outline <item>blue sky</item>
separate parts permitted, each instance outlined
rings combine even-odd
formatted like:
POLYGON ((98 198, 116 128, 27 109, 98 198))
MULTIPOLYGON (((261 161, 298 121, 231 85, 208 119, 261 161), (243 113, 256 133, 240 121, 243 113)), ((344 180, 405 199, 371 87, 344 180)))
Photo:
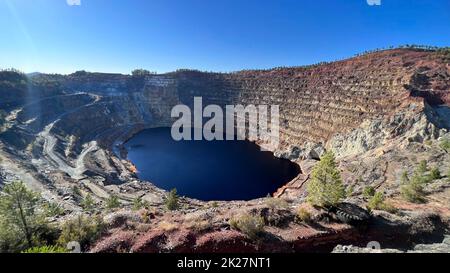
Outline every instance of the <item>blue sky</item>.
POLYGON ((15 67, 29 73, 34 71, 68 73, 79 70, 128 73, 135 68, 145 68, 153 71, 166 72, 181 68, 189 68, 213 71, 232 71, 249 68, 264 68, 300 65, 345 58, 368 49, 403 44, 424 44, 440 46, 450 46, 450 0, 381 0, 381 6, 369 6, 366 0, 116 0, 81 0, 81 6, 69 6, 65 0, 0 0, 0 67, 5 68, 15 67))

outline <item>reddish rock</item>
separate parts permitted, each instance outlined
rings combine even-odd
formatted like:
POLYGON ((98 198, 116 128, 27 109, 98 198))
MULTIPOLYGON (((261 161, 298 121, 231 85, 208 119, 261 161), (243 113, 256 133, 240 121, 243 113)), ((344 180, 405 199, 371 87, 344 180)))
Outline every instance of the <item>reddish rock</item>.
POLYGON ((219 231, 206 234, 197 239, 197 243, 195 247, 195 252, 204 253, 244 253, 255 252, 257 248, 245 235, 237 231, 231 230, 224 231, 219 231))
POLYGON ((196 235, 191 231, 184 229, 182 229, 170 235, 168 241, 167 248, 170 252, 179 253, 188 253, 193 252, 193 247, 195 246, 196 240, 196 235))
POLYGON ((167 236, 164 231, 159 230, 155 230, 148 233, 136 239, 136 240, 135 244, 131 247, 131 252, 136 253, 159 253, 164 251, 162 251, 165 247, 165 245, 167 241, 167 236))
POLYGON ((102 240, 93 248, 91 250, 92 253, 121 253, 128 252, 133 243, 135 237, 133 232, 129 231, 119 231, 106 238, 102 240))

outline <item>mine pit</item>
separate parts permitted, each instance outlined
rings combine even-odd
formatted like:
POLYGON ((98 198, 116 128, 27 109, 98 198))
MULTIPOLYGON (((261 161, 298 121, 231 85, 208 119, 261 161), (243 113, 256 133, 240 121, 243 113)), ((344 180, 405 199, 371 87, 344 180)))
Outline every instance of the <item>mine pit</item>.
POLYGON ((248 200, 265 197, 295 178, 301 172, 298 165, 285 159, 276 158, 271 152, 262 151, 258 145, 252 142, 235 140, 231 141, 176 141, 172 139, 170 128, 155 128, 141 131, 124 144, 128 154, 128 159, 137 167, 139 179, 148 181, 165 190, 176 188, 180 195, 205 201, 218 200, 228 201, 235 200, 248 200))

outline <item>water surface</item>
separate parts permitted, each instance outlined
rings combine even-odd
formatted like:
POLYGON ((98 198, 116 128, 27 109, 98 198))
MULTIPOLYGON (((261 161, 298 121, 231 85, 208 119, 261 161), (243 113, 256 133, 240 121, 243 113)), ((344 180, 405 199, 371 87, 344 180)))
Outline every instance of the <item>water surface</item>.
POLYGON ((128 154, 128 159, 134 163, 139 171, 138 175, 141 179, 149 181, 161 188, 168 190, 176 188, 180 195, 207 201, 212 200, 249 200, 266 196, 273 193, 279 188, 297 176, 299 166, 287 160, 276 158, 269 152, 262 152, 256 144, 246 141, 173 141, 169 128, 146 129, 135 136, 125 144, 128 154))

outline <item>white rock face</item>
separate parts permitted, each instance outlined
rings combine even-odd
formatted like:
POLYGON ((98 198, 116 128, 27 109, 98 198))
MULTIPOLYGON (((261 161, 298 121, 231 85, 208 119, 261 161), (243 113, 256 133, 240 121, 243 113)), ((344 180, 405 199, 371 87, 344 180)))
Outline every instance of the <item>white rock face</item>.
POLYGON ((432 117, 428 117, 426 113, 418 113, 413 115, 404 112, 400 112, 388 119, 379 119, 363 122, 361 126, 346 134, 339 134, 335 136, 326 143, 326 148, 332 150, 338 158, 349 156, 358 155, 387 144, 395 139, 399 140, 405 145, 411 142, 417 142, 421 143, 426 140, 439 138, 447 130, 439 130, 431 121, 432 117))

